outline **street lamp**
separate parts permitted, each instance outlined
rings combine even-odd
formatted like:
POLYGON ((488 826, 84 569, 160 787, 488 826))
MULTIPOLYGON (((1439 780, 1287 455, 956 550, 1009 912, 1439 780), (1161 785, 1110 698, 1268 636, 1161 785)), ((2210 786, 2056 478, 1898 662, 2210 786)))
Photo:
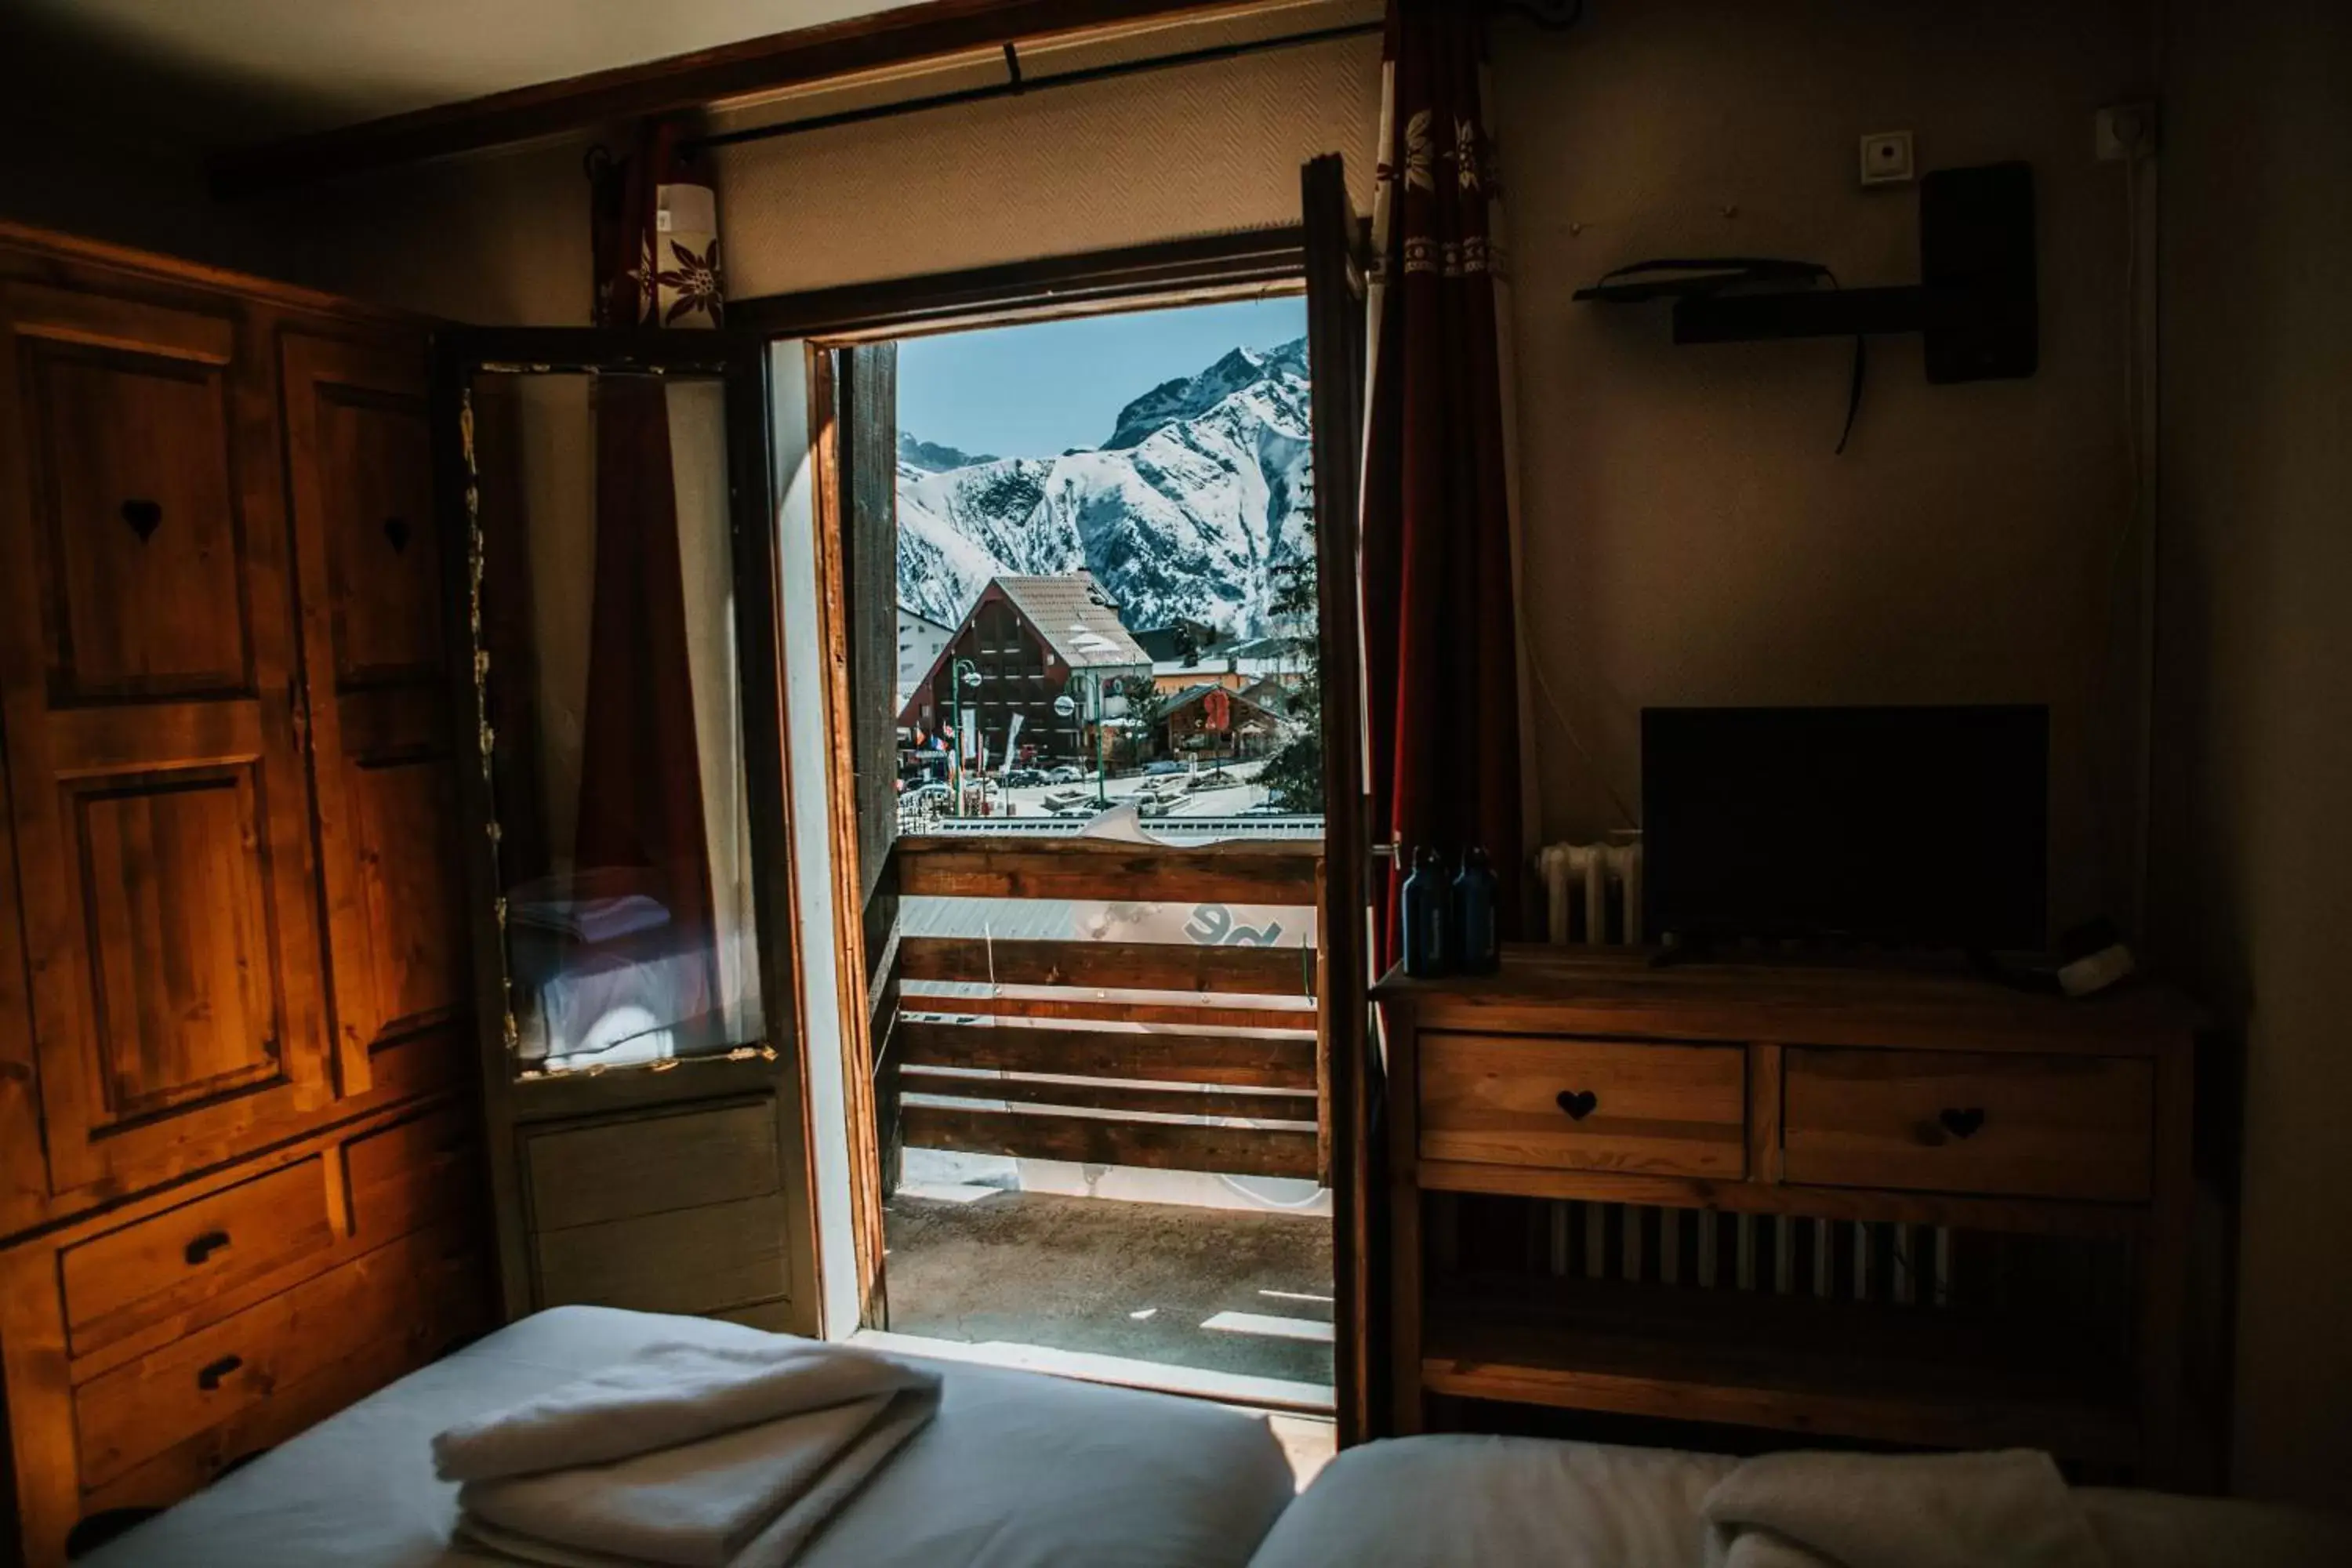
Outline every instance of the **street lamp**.
POLYGON ((950 664, 951 696, 956 721, 956 749, 952 759, 956 779, 955 793, 956 816, 964 816, 965 784, 963 759, 968 742, 968 732, 965 727, 963 690, 975 689, 981 685, 982 678, 974 661, 967 658, 958 657, 950 664))
MULTIPOLYGON (((1083 679, 1088 682, 1096 722, 1097 808, 1108 806, 1102 730, 1105 714, 1100 676, 1093 671, 1073 668, 1073 679, 1083 679)), ((1066 692, 1055 699, 1054 709, 1058 717, 1068 719, 1076 714, 1077 706, 1066 692)))

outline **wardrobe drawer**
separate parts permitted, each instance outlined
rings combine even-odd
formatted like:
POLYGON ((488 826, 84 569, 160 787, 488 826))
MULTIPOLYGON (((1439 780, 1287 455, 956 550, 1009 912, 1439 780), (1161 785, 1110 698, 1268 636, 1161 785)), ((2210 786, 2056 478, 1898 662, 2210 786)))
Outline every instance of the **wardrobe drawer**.
POLYGON ((76 1357, 86 1355, 165 1317, 194 1308, 218 1294, 332 1247, 335 1237, 327 1205, 322 1161, 312 1157, 79 1243, 61 1253, 59 1265, 69 1348, 76 1357))
POLYGON ((411 1365, 431 1357, 453 1334, 470 1331, 478 1315, 479 1262, 467 1231, 448 1228, 405 1237, 89 1381, 75 1390, 73 1402, 81 1488, 99 1491, 149 1461, 215 1427, 254 1426, 258 1407, 349 1360, 398 1354, 411 1365))
POLYGON ((1745 1171, 1745 1053, 1743 1047, 1429 1032, 1420 1034, 1419 1151, 1422 1159, 1641 1173, 1738 1178, 1745 1171))
POLYGON ((2146 1199, 2151 1187, 2153 1066, 2141 1058, 1793 1047, 1784 1057, 1783 1179, 1791 1183, 2119 1201, 2146 1199))
POLYGON ((362 1247, 378 1246, 437 1221, 479 1207, 478 1175, 482 1131, 468 1108, 453 1105, 369 1133, 346 1144, 343 1150, 354 1237, 362 1247))

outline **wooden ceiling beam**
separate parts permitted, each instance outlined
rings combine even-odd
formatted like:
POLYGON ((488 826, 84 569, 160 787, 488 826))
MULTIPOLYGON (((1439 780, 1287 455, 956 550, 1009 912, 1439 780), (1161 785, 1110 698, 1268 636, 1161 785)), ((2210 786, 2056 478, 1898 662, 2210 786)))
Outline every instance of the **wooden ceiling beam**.
POLYGON ((383 168, 561 134, 621 120, 691 110, 717 103, 959 54, 1062 37, 1126 23, 1183 15, 1235 15, 1263 8, 1263 0, 928 0, 875 14, 425 109, 221 153, 209 167, 213 194, 225 200, 278 191, 383 168))

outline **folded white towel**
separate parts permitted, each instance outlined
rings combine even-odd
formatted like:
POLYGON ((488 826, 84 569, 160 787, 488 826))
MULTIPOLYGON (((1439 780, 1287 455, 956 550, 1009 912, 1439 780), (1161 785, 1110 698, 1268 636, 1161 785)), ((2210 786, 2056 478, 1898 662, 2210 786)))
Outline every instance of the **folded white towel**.
POLYGON ((609 1369, 444 1431, 433 1439, 436 1472, 444 1480, 472 1481, 597 1464, 668 1447, 752 1425, 905 1392, 937 1395, 938 1375, 860 1350, 778 1335, 762 1343, 730 1346, 656 1343, 609 1369))
POLYGON ((1700 1508, 1707 1525, 1707 1562, 1717 1568, 2108 1568, 2107 1562, 2054 1463, 2043 1452, 2011 1451, 1942 1456, 1887 1457, 1816 1453, 1775 1454, 1741 1464, 1707 1493, 1700 1508))
POLYGON ((461 1480, 459 1531, 481 1545, 524 1561, 591 1568, 650 1563, 685 1568, 776 1568, 788 1562, 850 1495, 929 1418, 938 1403, 938 1375, 862 1352, 782 1338, 746 1347, 657 1346, 604 1372, 435 1437, 436 1461, 444 1479, 461 1480))

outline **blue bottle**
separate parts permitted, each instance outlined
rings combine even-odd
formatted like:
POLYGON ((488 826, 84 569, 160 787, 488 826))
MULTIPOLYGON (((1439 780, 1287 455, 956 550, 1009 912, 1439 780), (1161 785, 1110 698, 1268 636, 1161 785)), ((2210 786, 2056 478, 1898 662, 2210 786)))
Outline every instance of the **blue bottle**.
POLYGON ((1465 853, 1462 868, 1453 885, 1452 896, 1457 973, 1468 975, 1493 974, 1499 969, 1499 939, 1496 914, 1498 883, 1489 857, 1485 849, 1474 847, 1465 853))
POLYGON ((1403 966, 1406 974, 1422 978, 1441 977, 1450 972, 1453 947, 1451 900, 1442 857, 1436 849, 1424 847, 1415 855, 1414 868, 1400 890, 1403 966))

